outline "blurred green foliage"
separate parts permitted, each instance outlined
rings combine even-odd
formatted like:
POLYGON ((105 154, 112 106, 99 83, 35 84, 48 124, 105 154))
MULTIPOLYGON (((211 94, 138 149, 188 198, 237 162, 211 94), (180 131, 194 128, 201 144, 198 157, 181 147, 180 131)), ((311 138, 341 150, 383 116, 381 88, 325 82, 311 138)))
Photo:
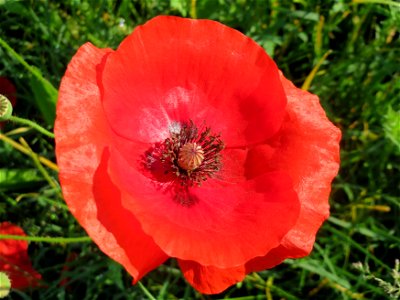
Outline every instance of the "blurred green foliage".
MULTIPOLYGON (((55 91, 69 61, 79 46, 88 41, 99 47, 116 48, 121 41, 134 27, 159 14, 189 16, 216 20, 239 30, 257 41, 270 54, 287 77, 300 87, 315 65, 329 51, 333 51, 323 62, 311 83, 310 91, 320 96, 321 102, 330 118, 343 132, 340 173, 332 186, 331 217, 320 230, 314 250, 309 257, 285 263, 271 270, 249 275, 244 282, 218 296, 207 297, 197 294, 184 280, 175 263, 171 261, 151 273, 142 282, 157 299, 336 299, 385 299, 390 297, 371 277, 365 276, 351 264, 358 262, 369 265, 370 272, 380 279, 390 281, 395 259, 400 257, 400 169, 400 38, 400 4, 394 1, 250 0, 132 0, 107 1, 103 0, 29 1, 0 0, 0 36, 32 69, 26 68, 6 47, 0 47, 0 76, 6 76, 14 82, 18 91, 18 103, 15 109, 18 115, 29 117, 50 128, 54 118, 55 91)), ((12 299, 141 299, 145 296, 139 286, 131 286, 131 279, 120 266, 106 258, 94 244, 70 244, 62 246, 31 242, 29 250, 35 266, 44 277, 47 288, 27 292, 13 291, 12 299)), ((22 226, 30 236, 82 236, 84 232, 65 208, 59 189, 55 189, 35 168, 34 162, 5 143, 0 142, 0 221, 7 220, 22 226)), ((32 131, 11 131, 9 137, 17 141, 23 136, 35 153, 54 161, 54 143, 32 131)), ((5 130, 12 130, 16 127, 7 123, 5 130)), ((48 172, 54 179, 57 175, 52 171, 48 172)))

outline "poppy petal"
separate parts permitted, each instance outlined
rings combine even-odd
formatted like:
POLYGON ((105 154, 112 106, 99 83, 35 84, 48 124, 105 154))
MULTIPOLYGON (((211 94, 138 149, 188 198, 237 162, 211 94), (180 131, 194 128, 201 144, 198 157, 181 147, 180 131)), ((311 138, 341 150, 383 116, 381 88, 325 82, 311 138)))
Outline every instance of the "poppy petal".
POLYGON ((101 156, 106 145, 110 143, 112 134, 105 119, 100 99, 100 93, 97 83, 97 78, 103 59, 112 51, 108 49, 99 49, 88 43, 80 48, 69 65, 60 87, 55 128, 57 161, 60 168, 59 178, 63 189, 64 198, 72 213, 102 251, 121 264, 134 276, 136 280, 151 268, 156 263, 152 262, 147 267, 142 264, 134 265, 135 259, 131 257, 132 247, 125 249, 120 245, 125 245, 130 242, 133 236, 141 237, 148 242, 143 242, 144 248, 149 254, 156 253, 156 262, 160 261, 162 254, 154 243, 151 252, 149 238, 143 232, 134 219, 129 221, 117 218, 118 215, 132 215, 120 204, 118 193, 111 194, 103 189, 105 185, 115 191, 105 176, 96 172, 101 161, 101 156), (126 223, 125 231, 130 233, 123 235, 119 230, 126 223), (96 190, 92 185, 96 178, 96 190), (108 213, 112 204, 112 214, 108 213), (99 186, 98 181, 104 183, 99 186), (110 196, 106 199, 104 195, 110 196))
POLYGON ((215 132, 220 133, 227 147, 242 146, 263 141, 277 132, 283 120, 286 100, 276 65, 260 46, 249 38, 237 31, 214 21, 184 19, 176 17, 160 16, 135 29, 107 59, 102 77, 103 90, 102 99, 110 126, 120 135, 131 140, 145 142, 161 142, 169 136, 169 127, 175 122, 186 122, 191 120, 198 125, 205 123, 215 132))
POLYGON ((178 260, 179 265, 186 279, 195 289, 204 294, 214 294, 221 293, 230 286, 236 283, 241 281, 246 277, 246 273, 244 266, 240 266, 231 268, 223 269, 212 266, 203 266, 193 261, 178 260))
POLYGON ((247 274, 253 272, 257 272, 272 268, 283 262, 285 259, 290 258, 291 254, 286 248, 281 245, 279 245, 279 246, 273 249, 264 256, 258 257, 256 257, 252 259, 245 264, 246 272, 247 274))
POLYGON ((205 266, 212 265, 220 268, 224 268, 241 265, 255 256, 260 256, 279 245, 281 239, 293 225, 297 219, 299 206, 298 199, 292 188, 290 179, 286 174, 278 172, 268 173, 240 184, 234 184, 208 179, 202 187, 193 187, 183 192, 175 190, 173 184, 164 184, 151 180, 129 165, 117 151, 111 151, 109 173, 113 182, 117 185, 122 193, 122 205, 132 211, 141 224, 144 231, 152 236, 157 245, 170 256, 186 260, 193 260, 205 266))
MULTIPOLYGON (((40 283, 41 275, 35 270, 33 268, 28 255, 28 241, 0 239, 0 271, 5 271, 11 280, 12 288, 20 289, 38 286, 40 283)), ((25 232, 19 227, 8 222, 2 222, 0 225, 0 234, 17 235, 26 236, 25 232)))
MULTIPOLYGON (((98 211, 97 215, 99 220, 103 226, 113 233, 119 247, 123 248, 131 263, 135 267, 129 269, 129 265, 125 266, 134 278, 134 284, 144 275, 164 262, 168 257, 154 242, 152 238, 144 233, 140 224, 132 213, 126 209, 122 209, 121 200, 121 193, 111 181, 107 173, 109 154, 107 150, 105 150, 100 164, 94 175, 94 180, 93 189, 98 211)), ((103 245, 108 243, 108 239, 98 242, 103 245)))
POLYGON ((254 271, 272 267, 287 258, 296 258, 308 255, 312 249, 317 231, 329 215, 329 205, 328 201, 331 188, 331 182, 337 174, 339 167, 339 143, 341 136, 341 131, 329 121, 316 96, 297 88, 282 75, 281 78, 288 100, 287 110, 288 114, 277 137, 271 142, 271 146, 260 146, 250 151, 249 157, 253 157, 250 162, 258 158, 261 163, 251 170, 251 176, 258 176, 263 173, 275 170, 286 170, 293 180, 294 188, 298 195, 301 205, 300 215, 296 224, 283 239, 281 245, 266 255, 264 259, 256 258, 249 268, 254 271))

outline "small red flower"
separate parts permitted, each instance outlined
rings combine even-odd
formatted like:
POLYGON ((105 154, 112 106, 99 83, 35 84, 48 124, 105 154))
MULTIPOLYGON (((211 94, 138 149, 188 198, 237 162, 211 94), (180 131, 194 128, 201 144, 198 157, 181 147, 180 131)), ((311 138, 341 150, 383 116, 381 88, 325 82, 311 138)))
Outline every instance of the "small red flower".
MULTIPOLYGON (((19 240, 0 239, 0 272, 5 272, 10 279, 12 288, 21 289, 38 286, 40 282, 41 276, 38 272, 34 270, 28 256, 27 249, 28 251, 28 242, 19 240)), ((0 234, 9 235, 19 235, 24 236, 26 235, 21 228, 8 222, 2 222, 0 225, 0 234)))
POLYGON ((99 49, 88 43, 80 48, 69 65, 60 87, 55 128, 57 158, 60 169, 60 179, 65 199, 71 211, 102 251, 123 265, 136 281, 170 257, 176 258, 188 282, 202 293, 218 293, 244 278, 247 273, 273 267, 285 259, 306 256, 311 251, 317 230, 329 214, 328 199, 331 181, 338 172, 340 131, 328 120, 316 96, 298 89, 281 74, 272 60, 259 45, 239 32, 214 21, 161 16, 137 28, 121 44, 117 50, 99 49))

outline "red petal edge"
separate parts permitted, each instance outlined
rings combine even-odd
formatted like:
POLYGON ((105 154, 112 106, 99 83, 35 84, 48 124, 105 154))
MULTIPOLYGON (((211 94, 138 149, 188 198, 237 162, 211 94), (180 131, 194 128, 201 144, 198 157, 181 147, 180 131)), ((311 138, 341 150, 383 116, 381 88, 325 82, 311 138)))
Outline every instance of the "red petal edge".
POLYGON ((297 258, 306 256, 311 252, 317 231, 325 220, 329 217, 329 196, 331 189, 331 182, 338 172, 340 159, 339 150, 339 144, 341 137, 341 131, 329 121, 321 105, 317 96, 296 87, 281 74, 281 79, 288 99, 287 116, 278 135, 270 142, 275 149, 271 151, 271 146, 256 149, 259 155, 264 155, 265 159, 263 164, 259 165, 259 169, 254 171, 253 177, 266 170, 285 169, 293 180, 294 188, 298 195, 301 205, 300 215, 296 224, 283 239, 280 246, 274 249, 265 256, 255 258, 246 264, 247 273, 272 268, 287 258, 297 258))
POLYGON ((154 242, 152 238, 144 233, 139 222, 131 212, 122 208, 121 201, 121 193, 111 181, 107 173, 109 156, 107 148, 103 154, 100 164, 94 175, 93 193, 98 210, 97 216, 102 225, 113 233, 120 247, 124 250, 132 265, 137 269, 139 274, 136 275, 133 282, 135 283, 144 275, 164 262, 168 257, 154 242))
POLYGON ((339 144, 341 133, 327 118, 319 103, 318 97, 297 88, 282 75, 282 79, 288 98, 287 117, 277 137, 268 144, 256 147, 248 154, 247 177, 258 176, 264 172, 279 169, 284 169, 288 170, 295 183, 295 190, 299 195, 301 203, 301 212, 296 224, 284 238, 279 246, 268 252, 265 256, 253 258, 243 266, 225 269, 218 268, 211 266, 203 266, 195 262, 179 260, 179 264, 186 279, 194 288, 205 294, 220 293, 233 284, 242 280, 246 274, 275 267, 287 258, 296 258, 308 255, 312 249, 315 239, 315 235, 322 223, 329 215, 328 197, 329 197, 331 181, 338 172, 339 164, 339 144), (257 166, 257 168, 252 168, 248 166, 257 166))
POLYGON ((243 280, 246 275, 246 271, 244 266, 240 266, 231 268, 223 269, 212 266, 203 266, 193 261, 178 260, 179 265, 186 279, 195 289, 204 294, 215 294, 223 292, 227 288, 232 285, 243 280))
POLYGON ((60 170, 59 176, 65 200, 74 216, 102 251, 124 266, 136 281, 152 268, 164 261, 167 257, 141 229, 136 220, 120 203, 118 192, 108 180, 105 163, 100 165, 105 146, 110 144, 112 134, 108 127, 101 104, 97 79, 103 63, 107 56, 112 50, 108 49, 99 49, 88 43, 80 48, 71 61, 61 83, 57 108, 57 116, 55 126, 57 160, 60 170), (135 249, 130 245, 132 239, 142 241, 139 247, 135 249), (124 215, 127 219, 118 217, 124 215), (141 253, 142 257, 136 254, 141 253))

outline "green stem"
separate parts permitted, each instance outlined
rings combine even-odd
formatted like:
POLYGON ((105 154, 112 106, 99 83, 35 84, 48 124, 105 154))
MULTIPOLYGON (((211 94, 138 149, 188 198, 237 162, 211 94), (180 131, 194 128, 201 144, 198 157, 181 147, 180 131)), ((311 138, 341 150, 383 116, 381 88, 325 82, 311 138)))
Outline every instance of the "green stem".
POLYGON ((14 116, 10 116, 9 120, 13 122, 18 123, 29 126, 30 127, 49 137, 54 139, 54 134, 51 132, 42 127, 36 123, 30 120, 14 116))
POLYGON ((383 0, 353 0, 353 4, 366 4, 364 3, 380 4, 387 5, 396 6, 400 8, 400 3, 396 2, 397 1, 383 0))
MULTIPOLYGON (((23 153, 27 155, 30 155, 30 153, 28 149, 27 149, 22 145, 18 143, 4 135, 0 132, 0 140, 2 140, 10 145, 14 148, 23 153)), ((46 158, 41 156, 38 156, 39 161, 51 169, 57 172, 59 171, 58 166, 46 158)))
POLYGON ((332 52, 332 50, 328 50, 317 63, 307 77, 302 86, 301 89, 306 91, 309 89, 314 78, 322 64, 332 52))
POLYGON ((14 51, 14 49, 10 47, 6 41, 4 41, 0 36, 0 46, 1 46, 7 50, 11 55, 14 58, 20 63, 30 72, 41 82, 45 85, 43 86, 49 86, 50 89, 51 87, 52 92, 57 93, 57 91, 51 83, 45 79, 39 71, 33 67, 28 64, 18 53, 14 51))
POLYGON ((57 243, 71 243, 88 242, 92 242, 91 238, 86 236, 82 237, 73 237, 69 238, 59 237, 42 237, 30 236, 10 235, 0 234, 0 240, 4 239, 17 240, 21 240, 35 242, 57 243))
POLYGON ((191 5, 190 12, 191 18, 196 19, 197 19, 196 2, 198 1, 194 0, 191 0, 191 5))
POLYGON ((145 295, 151 300, 156 300, 156 299, 147 289, 139 280, 137 284, 138 284, 138 285, 142 290, 145 295))
POLYGON ((374 261, 377 265, 379 265, 384 268, 388 271, 390 272, 391 270, 384 262, 379 259, 365 248, 353 240, 352 238, 341 231, 337 230, 333 227, 327 224, 326 228, 330 231, 337 236, 342 238, 343 240, 348 242, 350 245, 364 254, 370 259, 374 261))
POLYGON ((43 196, 39 196, 38 199, 44 201, 45 201, 52 205, 57 206, 65 210, 69 210, 68 206, 64 204, 59 202, 43 196))
POLYGON ((43 166, 40 161, 37 154, 34 152, 33 151, 25 140, 21 137, 20 140, 21 144, 27 148, 29 152, 29 154, 34 162, 36 166, 39 170, 43 176, 48 182, 53 189, 60 191, 60 189, 59 187, 52 178, 43 166))

